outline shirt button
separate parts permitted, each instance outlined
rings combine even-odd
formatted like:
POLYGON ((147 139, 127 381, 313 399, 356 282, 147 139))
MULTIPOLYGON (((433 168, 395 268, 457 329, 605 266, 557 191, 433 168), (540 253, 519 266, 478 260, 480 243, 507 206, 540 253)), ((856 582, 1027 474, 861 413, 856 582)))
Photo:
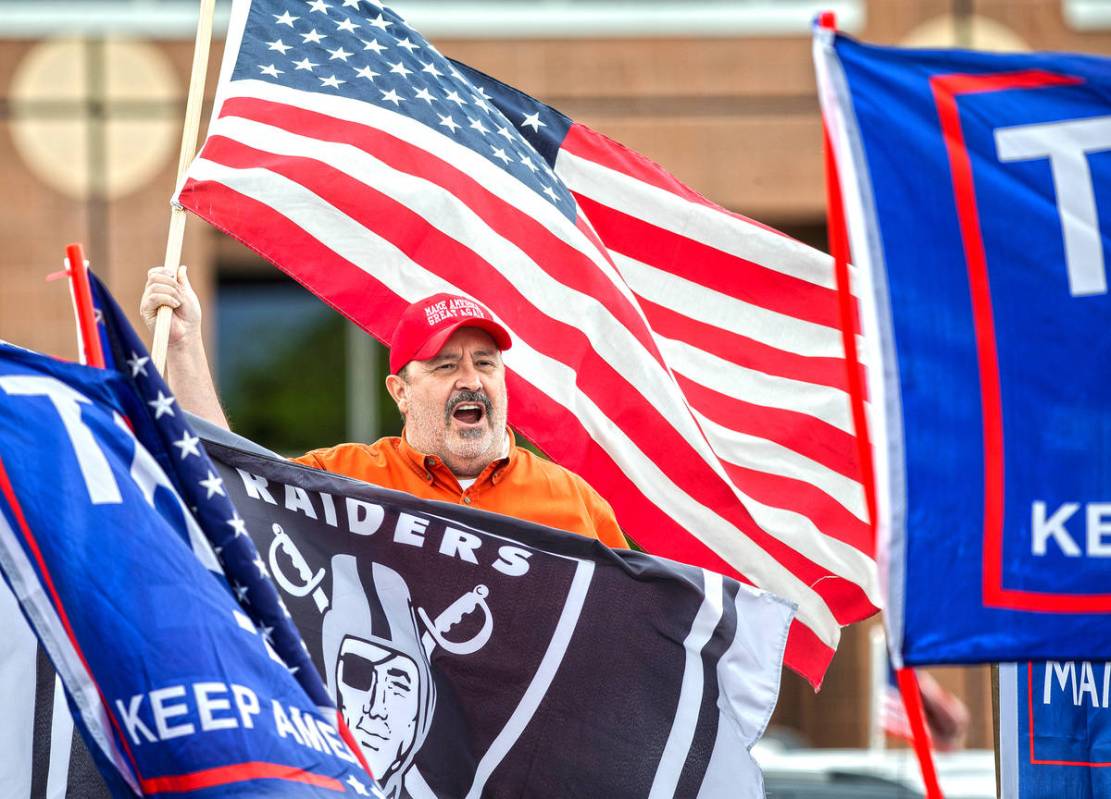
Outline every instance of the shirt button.
POLYGON ((434 457, 430 457, 428 460, 428 464, 432 467, 438 466, 437 465, 437 459, 434 457))
POLYGON ((472 501, 470 496, 466 494, 463 498, 464 503, 469 505, 472 501))

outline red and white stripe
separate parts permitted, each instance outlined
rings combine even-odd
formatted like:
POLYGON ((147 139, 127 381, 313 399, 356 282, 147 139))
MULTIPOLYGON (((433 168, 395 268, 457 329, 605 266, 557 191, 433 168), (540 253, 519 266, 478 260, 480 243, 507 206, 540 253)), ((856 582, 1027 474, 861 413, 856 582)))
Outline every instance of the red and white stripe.
POLYGON ((387 341, 404 305, 442 290, 469 295, 485 303, 515 338, 508 355, 511 422, 557 461, 582 475, 613 504, 623 529, 648 551, 733 575, 799 603, 785 659, 817 685, 839 640, 839 626, 871 615, 879 601, 856 456, 830 259, 780 234, 714 207, 647 161, 575 126, 555 167, 582 206, 574 223, 538 195, 479 155, 404 115, 354 101, 249 80, 223 83, 219 113, 178 197, 183 205, 260 253, 368 331, 387 341))
POLYGON ((897 687, 889 684, 884 693, 881 710, 880 727, 887 735, 911 741, 913 740, 913 734, 902 697, 897 687))
MULTIPOLYGON (((870 615, 876 602, 872 541, 858 466, 832 259, 757 223, 719 208, 687 188, 655 164, 583 126, 574 125, 565 139, 556 163, 556 172, 574 194, 639 302, 694 415, 742 504, 760 526, 810 561, 828 568, 836 591, 823 594, 840 624, 870 615)), ((789 649, 789 662, 797 666, 796 653, 789 649)))

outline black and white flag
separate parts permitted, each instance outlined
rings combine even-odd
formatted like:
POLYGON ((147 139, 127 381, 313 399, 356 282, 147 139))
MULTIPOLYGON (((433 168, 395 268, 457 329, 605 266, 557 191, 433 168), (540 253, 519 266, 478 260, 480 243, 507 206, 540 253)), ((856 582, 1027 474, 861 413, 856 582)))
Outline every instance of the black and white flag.
POLYGON ((388 796, 418 799, 500 797, 762 797, 762 779, 748 752, 765 728, 777 699, 784 646, 793 610, 787 602, 711 572, 638 553, 610 550, 596 541, 491 513, 417 498, 210 441, 205 445, 220 470, 224 487, 244 519, 338 706, 388 796))
MULTIPOLYGON (((695 797, 711 799, 763 797, 762 777, 748 751, 762 734, 778 697, 784 645, 794 609, 790 603, 708 571, 629 551, 612 551, 596 541, 495 514, 417 498, 273 458, 242 438, 197 425, 227 491, 263 557, 258 566, 273 576, 318 668, 383 789, 391 799, 479 799, 483 797, 695 797)), ((104 790, 71 785, 56 797, 100 797, 104 790)), ((10 796, 39 798, 28 785, 10 796)))

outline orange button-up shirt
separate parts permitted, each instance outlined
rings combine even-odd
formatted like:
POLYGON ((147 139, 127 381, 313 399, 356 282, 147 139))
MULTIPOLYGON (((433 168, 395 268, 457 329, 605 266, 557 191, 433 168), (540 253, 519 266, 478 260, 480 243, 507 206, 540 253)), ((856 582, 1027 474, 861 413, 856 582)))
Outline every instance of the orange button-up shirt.
POLYGON ((518 518, 597 539, 612 547, 626 548, 627 543, 617 523, 611 506, 581 477, 516 445, 513 433, 509 431, 509 455, 490 463, 469 488, 463 489, 455 476, 439 458, 416 451, 403 437, 384 437, 372 444, 348 443, 313 451, 293 460, 303 464, 423 498, 457 503, 518 518))

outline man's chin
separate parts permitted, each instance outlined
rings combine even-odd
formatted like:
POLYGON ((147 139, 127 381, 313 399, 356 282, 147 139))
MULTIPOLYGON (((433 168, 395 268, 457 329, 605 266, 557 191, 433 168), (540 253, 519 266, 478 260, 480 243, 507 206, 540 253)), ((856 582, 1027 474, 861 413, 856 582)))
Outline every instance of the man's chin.
POLYGON ((480 427, 457 427, 452 430, 450 437, 453 441, 452 448, 457 456, 467 458, 476 458, 492 448, 494 440, 494 431, 484 424, 480 427))

